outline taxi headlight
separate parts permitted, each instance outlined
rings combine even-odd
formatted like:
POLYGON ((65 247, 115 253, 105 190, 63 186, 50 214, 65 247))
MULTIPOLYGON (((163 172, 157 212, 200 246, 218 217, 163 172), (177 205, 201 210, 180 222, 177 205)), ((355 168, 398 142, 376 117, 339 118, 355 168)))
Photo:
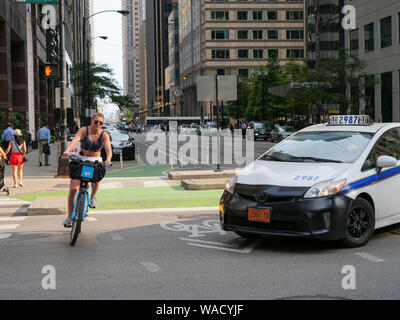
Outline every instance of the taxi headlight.
POLYGON ((332 180, 319 183, 313 186, 308 190, 304 196, 304 198, 311 198, 322 197, 332 195, 337 193, 344 187, 346 183, 346 179, 342 179, 344 180, 336 181, 332 181, 332 180))
POLYGON ((225 191, 230 192, 228 193, 234 194, 234 191, 237 179, 237 176, 236 176, 232 178, 227 181, 225 185, 225 191))

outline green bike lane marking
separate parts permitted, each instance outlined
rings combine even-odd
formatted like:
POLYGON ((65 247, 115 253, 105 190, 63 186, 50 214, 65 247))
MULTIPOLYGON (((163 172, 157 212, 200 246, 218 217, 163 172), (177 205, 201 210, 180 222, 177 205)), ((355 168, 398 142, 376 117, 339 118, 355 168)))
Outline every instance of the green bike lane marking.
MULTIPOLYGON (((127 209, 142 209, 161 208, 210 207, 217 207, 223 192, 222 190, 208 190, 190 191, 178 186, 172 187, 131 188, 99 190, 97 194, 98 210, 127 209)), ((53 192, 29 194, 16 196, 14 197, 19 199, 32 202, 40 197, 68 196, 68 191, 63 191, 59 192, 53 192)))
POLYGON ((139 166, 131 167, 129 168, 121 169, 110 171, 106 174, 106 178, 127 177, 156 177, 165 176, 164 172, 170 169, 170 166, 162 165, 163 166, 146 165, 143 165, 139 166))

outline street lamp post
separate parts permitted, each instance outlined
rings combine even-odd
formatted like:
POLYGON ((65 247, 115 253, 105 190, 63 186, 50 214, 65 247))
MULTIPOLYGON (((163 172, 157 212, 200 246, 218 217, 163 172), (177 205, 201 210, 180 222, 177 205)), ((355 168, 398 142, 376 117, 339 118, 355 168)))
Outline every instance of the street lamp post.
POLYGON ((97 12, 87 17, 83 17, 83 62, 84 60, 83 67, 83 87, 82 85, 83 91, 83 96, 85 100, 81 105, 81 120, 85 120, 85 108, 89 108, 89 97, 88 95, 89 89, 87 86, 89 75, 90 59, 88 55, 86 58, 86 54, 88 54, 88 50, 84 47, 89 44, 86 43, 86 25, 89 19, 96 15, 103 13, 112 12, 118 13, 126 16, 130 14, 130 11, 126 10, 105 10, 103 11, 97 12))
POLYGON ((68 168, 69 160, 68 158, 63 158, 62 155, 67 147, 67 136, 66 132, 67 122, 66 106, 65 102, 66 98, 65 95, 66 75, 66 71, 65 67, 66 63, 65 50, 65 40, 64 17, 64 10, 65 4, 64 0, 59 0, 59 28, 60 52, 59 69, 60 79, 59 83, 60 89, 60 106, 61 124, 60 128, 61 134, 61 155, 59 159, 58 168, 58 177, 69 176, 68 168))
POLYGON ((260 76, 262 85, 262 119, 260 120, 264 121, 265 119, 265 105, 264 88, 265 85, 264 85, 267 80, 268 73, 264 74, 260 71, 258 71, 258 75, 260 76))

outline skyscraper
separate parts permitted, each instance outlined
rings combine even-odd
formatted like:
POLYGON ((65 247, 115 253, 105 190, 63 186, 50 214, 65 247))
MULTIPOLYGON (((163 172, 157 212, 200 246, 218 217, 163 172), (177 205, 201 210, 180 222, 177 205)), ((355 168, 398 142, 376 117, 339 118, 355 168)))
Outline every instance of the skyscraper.
POLYGON ((134 97, 135 103, 140 104, 140 65, 139 42, 140 14, 140 0, 122 0, 122 10, 129 10, 130 14, 123 18, 123 59, 124 81, 123 85, 124 89, 124 94, 134 97))

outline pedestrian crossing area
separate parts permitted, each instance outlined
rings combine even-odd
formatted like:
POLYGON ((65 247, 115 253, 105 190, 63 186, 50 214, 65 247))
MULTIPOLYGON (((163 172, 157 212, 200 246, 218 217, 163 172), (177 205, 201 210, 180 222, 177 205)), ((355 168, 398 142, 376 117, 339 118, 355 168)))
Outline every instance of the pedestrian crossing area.
POLYGON ((13 234, 8 232, 12 231, 17 230, 21 223, 27 219, 27 217, 0 217, 0 240, 3 240, 11 238, 13 234))
POLYGON ((0 196, 0 216, 12 216, 19 215, 17 216, 26 215, 27 211, 27 208, 30 206, 31 202, 26 201, 14 198, 1 198, 0 196))

